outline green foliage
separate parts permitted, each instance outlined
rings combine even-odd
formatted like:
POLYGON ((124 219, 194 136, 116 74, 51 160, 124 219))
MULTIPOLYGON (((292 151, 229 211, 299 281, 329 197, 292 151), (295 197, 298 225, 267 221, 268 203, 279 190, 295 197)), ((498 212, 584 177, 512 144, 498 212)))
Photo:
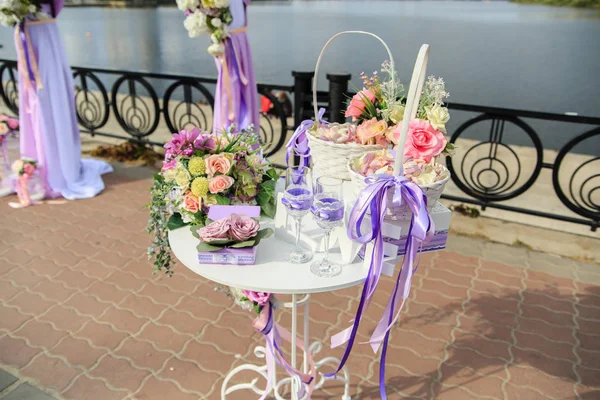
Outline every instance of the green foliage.
POLYGON ((231 204, 231 200, 227 197, 220 195, 216 195, 216 197, 218 205, 229 205, 231 204))
POLYGON ((178 213, 174 213, 169 219, 167 224, 167 228, 170 230, 174 230, 182 227, 187 225, 182 219, 181 215, 178 213))
POLYGON ((538 4, 552 6, 561 6, 581 8, 600 8, 600 0, 510 0, 515 3, 534 4, 538 4))
POLYGON ((152 244, 148 249, 148 259, 155 259, 153 264, 156 272, 164 270, 168 275, 172 275, 171 267, 174 262, 168 238, 169 222, 167 219, 166 204, 166 198, 170 187, 159 174, 156 174, 154 182, 151 190, 151 201, 147 206, 150 212, 150 217, 147 227, 147 232, 152 235, 152 244))
POLYGON ((262 213, 266 216, 270 218, 274 218, 276 211, 276 202, 275 189, 277 180, 272 179, 270 173, 278 173, 273 169, 268 171, 264 177, 268 179, 263 181, 259 186, 259 190, 256 199, 257 203, 261 208, 262 213))

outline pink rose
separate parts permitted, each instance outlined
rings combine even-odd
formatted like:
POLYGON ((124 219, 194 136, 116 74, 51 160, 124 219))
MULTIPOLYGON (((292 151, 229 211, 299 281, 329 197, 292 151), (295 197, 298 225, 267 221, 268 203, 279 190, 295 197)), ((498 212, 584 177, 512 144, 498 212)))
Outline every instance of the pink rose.
POLYGON ((218 172, 222 174, 227 174, 231 168, 231 163, 230 159, 223 154, 215 154, 206 158, 206 170, 207 174, 211 176, 218 172))
POLYGON ((271 293, 263 292, 258 292, 246 290, 242 290, 244 294, 250 301, 258 303, 261 307, 262 306, 266 305, 269 301, 271 296, 271 293))
POLYGON ((388 128, 387 124, 384 120, 378 121, 375 117, 370 120, 366 121, 359 125, 356 129, 356 135, 360 144, 378 144, 385 147, 389 144, 385 136, 388 128))
POLYGON ((241 242, 245 241, 256 235, 260 226, 258 222, 252 218, 247 216, 233 213, 230 217, 230 237, 235 240, 241 242))
POLYGON ((188 191, 185 196, 184 201, 184 206, 186 210, 195 213, 199 210, 200 206, 200 202, 199 198, 191 193, 191 191, 188 191))
POLYGON ((23 170, 24 174, 29 176, 33 174, 35 170, 35 167, 31 164, 27 163, 23 166, 23 170))
POLYGON ((8 126, 11 130, 15 130, 19 128, 19 119, 9 118, 5 121, 7 121, 8 126))
POLYGON ((217 175, 212 178, 209 182, 209 187, 208 185, 209 191, 213 194, 215 194, 223 192, 228 189, 233 185, 234 181, 232 177, 225 175, 217 175))
POLYGON ((404 150, 404 155, 415 159, 422 159, 428 162, 442 152, 446 146, 447 141, 443 134, 432 127, 432 126, 427 120, 415 119, 410 122, 404 150))
POLYGON ((224 218, 219 220, 215 221, 208 225, 204 227, 199 229, 197 232, 201 241, 204 242, 209 243, 212 241, 217 240, 230 239, 228 234, 230 227, 230 218, 224 218))
POLYGON ((367 89, 363 88, 360 92, 355 95, 352 99, 345 114, 345 117, 352 117, 353 121, 356 121, 362 114, 365 108, 365 102, 368 101, 373 103, 375 99, 375 94, 367 89))

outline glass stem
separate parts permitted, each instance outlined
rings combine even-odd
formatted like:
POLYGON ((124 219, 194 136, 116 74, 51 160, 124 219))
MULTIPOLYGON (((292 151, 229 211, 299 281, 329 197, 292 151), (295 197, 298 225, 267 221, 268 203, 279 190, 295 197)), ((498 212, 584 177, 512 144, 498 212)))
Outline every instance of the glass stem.
POLYGON ((302 216, 295 218, 296 226, 296 239, 295 244, 298 249, 299 247, 301 226, 302 216))
POLYGON ((328 264, 329 244, 330 234, 331 230, 327 230, 327 231, 324 238, 324 244, 325 248, 324 250, 325 252, 324 257, 322 263, 322 265, 326 265, 328 264))

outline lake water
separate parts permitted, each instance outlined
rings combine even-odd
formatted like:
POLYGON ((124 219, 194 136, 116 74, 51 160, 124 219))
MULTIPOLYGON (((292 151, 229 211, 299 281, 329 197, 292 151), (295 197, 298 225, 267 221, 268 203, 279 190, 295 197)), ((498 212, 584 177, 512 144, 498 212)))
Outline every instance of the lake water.
MULTIPOLYGON (((503 2, 291 1, 283 3, 256 3, 249 7, 249 31, 258 82, 292 84, 291 70, 313 70, 318 53, 328 38, 342 30, 366 30, 380 35, 392 48, 401 80, 408 81, 420 44, 427 43, 432 46, 428 73, 445 77, 451 101, 466 103, 564 113, 575 112, 581 115, 600 116, 600 15, 597 11, 512 4, 503 2)), ((60 27, 72 65, 186 74, 211 77, 217 75, 213 59, 206 51, 208 37, 189 39, 182 23, 184 15, 175 8, 142 9, 68 8, 60 16, 60 27)), ((373 38, 349 36, 338 39, 327 53, 322 66, 321 86, 326 87, 325 72, 351 72, 356 86, 361 71, 373 72, 387 56, 384 50, 373 38)), ((15 59, 11 29, 0 29, 1 57, 15 59)))

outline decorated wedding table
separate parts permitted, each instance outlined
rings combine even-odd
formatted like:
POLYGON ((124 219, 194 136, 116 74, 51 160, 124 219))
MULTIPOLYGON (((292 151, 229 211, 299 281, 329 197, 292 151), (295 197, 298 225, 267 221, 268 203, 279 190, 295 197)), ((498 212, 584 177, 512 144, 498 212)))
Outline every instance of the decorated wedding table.
POLYGON ((391 51, 379 37, 368 32, 348 31, 332 36, 318 58, 313 86, 316 119, 302 122, 288 144, 288 168, 282 177, 263 156, 253 126, 238 131, 233 124, 224 132, 207 133, 196 129, 179 131, 165 147, 165 161, 153 184, 148 231, 153 234, 153 245, 148 249, 157 271, 172 273, 173 255, 191 271, 212 281, 239 306, 255 313, 254 328, 264 336, 265 344, 254 351, 262 364, 243 364, 231 370, 222 383, 221 398, 241 389, 251 390, 263 399, 272 393, 278 400, 283 399, 282 388, 289 384, 291 399, 308 399, 328 380, 335 379, 344 383, 343 400, 350 399, 350 373, 346 365, 354 346, 368 344, 376 355, 380 351, 380 395, 385 400, 385 360, 391 329, 398 322, 422 253, 445 248, 451 212, 438 201, 449 176, 448 170, 437 160, 453 151, 444 136, 448 113, 442 102, 448 96, 442 78, 425 77, 429 46, 424 44, 419 51, 407 95, 398 80, 391 51), (353 121, 345 124, 328 123, 316 106, 316 90, 319 65, 326 49, 336 37, 348 34, 368 35, 382 43, 390 59, 381 66, 388 79, 362 74, 364 88, 350 100, 346 115, 353 121), (344 347, 340 358, 314 359, 323 347, 320 340, 310 344, 309 300, 311 294, 334 291, 362 284, 362 290, 354 318, 349 327, 330 338, 332 348, 344 347), (387 304, 367 343, 356 342, 358 329, 377 289, 381 275, 391 276, 395 283, 387 304), (276 324, 274 314, 290 308, 292 315, 291 329, 276 324), (234 376, 249 369, 259 375, 248 383, 233 383, 234 376), (298 328, 298 308, 304 308, 303 326, 298 328), (275 294, 291 295, 291 302, 282 302, 275 294), (276 368, 282 368, 287 377, 277 380, 276 368), (334 371, 324 375, 320 370, 327 363, 334 371), (282 349, 289 344, 292 356, 287 357, 282 349), (300 159, 299 165, 291 165, 294 155, 300 159), (302 353, 302 366, 298 362, 298 353, 302 353))

